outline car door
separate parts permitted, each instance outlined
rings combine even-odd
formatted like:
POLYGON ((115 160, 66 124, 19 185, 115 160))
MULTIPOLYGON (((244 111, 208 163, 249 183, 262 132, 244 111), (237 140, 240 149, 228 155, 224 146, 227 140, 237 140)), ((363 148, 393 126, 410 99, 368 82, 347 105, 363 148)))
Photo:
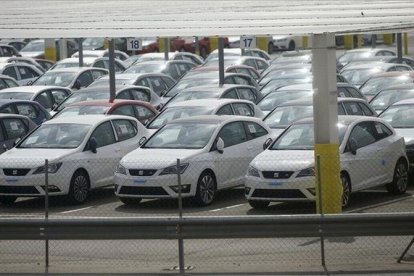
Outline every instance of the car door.
POLYGON ((68 97, 70 93, 66 90, 60 89, 50 89, 49 91, 48 89, 49 96, 52 100, 52 104, 53 108, 59 105, 62 101, 68 97))
POLYGON ((232 106, 234 110, 235 115, 245 116, 254 117, 254 110, 252 106, 246 103, 233 103, 232 106))
POLYGON ((232 187, 243 184, 244 175, 247 170, 250 158, 248 147, 248 141, 246 132, 242 121, 237 121, 235 122, 231 122, 223 126, 218 135, 224 142, 224 149, 223 153, 214 155, 214 162, 217 169, 218 185, 219 189, 224 188, 232 187))
POLYGON ((231 108, 231 104, 227 104, 223 106, 216 112, 216 115, 234 115, 234 112, 232 106, 231 108))
POLYGON ((33 100, 37 102, 45 108, 46 110, 51 111, 53 107, 53 101, 52 96, 47 92, 49 91, 43 91, 37 95, 33 100))
POLYGON ((97 149, 96 154, 86 148, 85 151, 87 162, 86 167, 91 179, 91 188, 105 186, 113 184, 113 175, 121 155, 120 148, 116 145, 116 139, 112 125, 110 121, 106 121, 97 126, 89 138, 94 138, 97 142, 97 149))
POLYGON ((141 89, 130 89, 131 95, 132 95, 132 99, 137 100, 148 102, 152 101, 151 100, 151 96, 149 91, 141 89))
POLYGON ((361 108, 357 102, 344 102, 342 103, 344 107, 347 114, 348 115, 364 115, 362 108, 361 108))
POLYGON ((117 137, 117 141, 115 145, 115 152, 117 155, 117 161, 114 167, 116 167, 123 156, 139 147, 139 139, 137 136, 142 134, 138 132, 138 128, 137 124, 133 120, 121 119, 117 119, 112 121, 112 123, 117 137))
MULTIPOLYGON (((89 86, 93 81, 92 75, 90 71, 86 71, 82 73, 76 78, 75 83, 79 82, 79 88, 83 88, 89 86)), ((75 89, 74 87, 73 89, 75 89)))
POLYGON ((254 122, 250 122, 247 121, 243 122, 247 135, 248 140, 247 144, 247 148, 249 152, 249 156, 250 160, 249 163, 260 153, 263 151, 263 145, 265 142, 269 137, 269 132, 264 128, 258 124, 254 122))
POLYGON ((250 88, 240 87, 236 89, 238 90, 237 91, 240 99, 248 100, 254 103, 256 103, 257 99, 257 96, 250 88))
POLYGON ((17 70, 20 76, 19 79, 22 84, 22 85, 26 85, 30 82, 34 81, 36 79, 40 76, 40 74, 31 68, 27 66, 22 65, 18 65, 17 68, 17 70))
POLYGON ((26 123, 20 118, 3 118, 2 120, 1 118, 0 140, 0 153, 4 152, 6 149, 10 149, 15 146, 14 145, 15 141, 19 138, 21 138, 27 134, 29 130, 28 129, 28 123, 26 123))
POLYGON ((144 124, 151 120, 155 117, 155 112, 154 114, 151 110, 144 106, 140 105, 135 105, 132 107, 134 107, 136 115, 136 117, 140 122, 144 124))

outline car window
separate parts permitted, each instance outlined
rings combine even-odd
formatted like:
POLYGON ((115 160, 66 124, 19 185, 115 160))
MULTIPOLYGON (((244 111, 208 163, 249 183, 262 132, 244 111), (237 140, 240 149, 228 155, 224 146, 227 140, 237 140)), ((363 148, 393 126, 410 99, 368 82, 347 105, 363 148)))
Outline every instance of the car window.
POLYGON ((342 104, 340 103, 338 103, 338 115, 346 115, 345 109, 344 108, 342 104))
POLYGON ((239 98, 242 99, 249 100, 253 102, 256 102, 256 96, 252 90, 248 88, 237 88, 238 94, 239 94, 239 98))
POLYGON ((180 77, 182 74, 179 68, 179 65, 177 64, 170 64, 170 66, 168 66, 168 70, 167 74, 168 74, 175 79, 181 78, 180 77))
POLYGON ((117 94, 116 99, 131 99, 128 89, 127 91, 123 91, 117 94))
POLYGON ((246 103, 234 103, 232 104, 235 112, 235 115, 248 116, 253 117, 254 115, 254 111, 251 105, 250 105, 246 103))
POLYGON ((171 80, 170 78, 161 76, 161 80, 162 79, 164 83, 167 88, 168 89, 172 87, 173 85, 174 87, 175 81, 171 80))
POLYGON ((344 87, 338 87, 337 90, 338 93, 338 97, 350 97, 350 94, 348 90, 344 87))
POLYGON ((361 148, 373 143, 376 142, 375 133, 374 129, 373 122, 363 122, 356 125, 351 132, 349 140, 354 139, 355 140, 357 144, 357 148, 361 148))
POLYGON ((135 117, 135 114, 132 106, 130 105, 124 105, 119 107, 117 107, 114 111, 113 109, 112 114, 123 115, 134 117, 135 117))
POLYGON ((162 92, 166 90, 166 88, 160 77, 151 77, 150 80, 152 88, 155 93, 160 96, 162 93, 162 92))
POLYGON ((264 70, 268 68, 268 64, 265 62, 261 60, 257 60, 257 66, 259 70, 264 70))
POLYGON ((142 100, 140 101, 150 102, 150 96, 148 92, 146 91, 135 89, 131 89, 130 91, 134 100, 142 100))
POLYGON ((135 137, 137 134, 137 128, 136 126, 132 121, 128 120, 113 120, 112 122, 116 131, 118 139, 118 142, 126 140, 135 137))
POLYGON ((87 71, 85 72, 84 72, 79 76, 77 80, 79 80, 80 84, 80 87, 86 87, 91 83, 93 82, 93 79, 91 75, 91 72, 87 71))
POLYGON ((351 95, 351 97, 358 98, 363 98, 363 97, 359 91, 354 88, 350 87, 347 88, 347 89, 351 95))
POLYGON ((140 79, 136 84, 137 85, 148 87, 150 87, 149 80, 146 78, 142 78, 144 79, 140 79))
POLYGON ((363 111, 362 110, 358 104, 359 103, 351 102, 344 102, 343 104, 347 113, 347 115, 364 115, 363 111))
POLYGON ((59 104, 60 103, 68 96, 68 92, 67 92, 63 90, 52 90, 50 91, 51 93, 55 104, 59 104))
POLYGON ((93 64, 93 67, 102 68, 106 68, 105 65, 104 61, 102 60, 100 60, 96 62, 93 64))
POLYGON ((244 122, 245 128, 246 126, 246 131, 248 135, 249 140, 257 138, 268 134, 268 131, 264 128, 258 124, 253 122, 244 122))
POLYGON ((19 85, 16 83, 16 82, 9 79, 4 79, 4 81, 7 85, 7 87, 15 87, 19 85))
POLYGON ((94 130, 94 131, 91 136, 91 138, 95 138, 97 142, 97 148, 115 143, 115 138, 112 127, 110 123, 111 122, 105 122, 101 124, 94 130))
POLYGON ((41 105, 46 109, 51 109, 53 104, 47 93, 48 92, 42 92, 41 94, 37 95, 34 99, 34 101, 38 102, 41 105))
POLYGON ((238 84, 249 85, 250 85, 250 84, 249 80, 243 77, 239 76, 233 76, 234 80, 234 83, 238 84))
POLYGON ((375 122, 376 139, 379 140, 383 139, 392 135, 392 131, 387 127, 383 124, 379 122, 375 122))
POLYGON ((226 93, 223 94, 222 98, 227 98, 238 99, 238 96, 235 90, 236 89, 231 89, 231 90, 226 92, 226 93))
POLYGON ((115 61, 114 64, 115 68, 115 72, 123 72, 125 69, 119 62, 115 61))
POLYGON ((218 135, 224 142, 224 147, 228 147, 242 143, 247 141, 247 138, 245 130, 242 122, 233 122, 224 126, 220 131, 218 135))
POLYGON ((32 68, 24 66, 18 66, 18 69, 21 79, 25 79, 32 78, 39 76, 32 68))
POLYGON ((399 65, 395 66, 396 69, 394 70, 399 71, 405 71, 409 70, 407 67, 403 66, 397 66, 399 65))
POLYGON ((107 74, 106 73, 105 71, 97 70, 91 70, 91 72, 93 80, 95 80, 107 74))
POLYGON ((225 77, 224 82, 224 84, 236 84, 235 79, 234 81, 233 77, 225 77))
POLYGON ((8 104, 10 105, 7 105, 3 107, 0 109, 0 113, 3 113, 14 114, 15 112, 12 106, 13 105, 8 104))
POLYGON ((27 128, 23 121, 21 119, 13 118, 6 118, 2 120, 6 133, 8 139, 10 140, 20 138, 26 134, 27 132, 27 128))
POLYGON ((11 77, 17 80, 18 79, 17 74, 14 67, 13 66, 6 68, 3 72, 3 74, 11 77))
POLYGON ((38 113, 36 109, 33 105, 29 104, 21 103, 16 103, 15 105, 18 112, 18 114, 26 116, 33 120, 34 119, 38 117, 38 113))
POLYGON ((224 106, 219 109, 216 114, 219 115, 234 115, 231 105, 232 104, 228 104, 224 106))
POLYGON ((153 118, 156 115, 153 112, 146 107, 145 106, 135 105, 134 107, 136 111, 137 115, 138 113, 138 118, 140 121, 144 121, 144 120, 153 118))
POLYGON ((3 79, 0 79, 0 90, 8 87, 3 79))
POLYGON ((372 110, 366 105, 368 104, 363 103, 359 103, 360 108, 361 108, 366 116, 374 116, 374 114, 372 110))
POLYGON ((245 64, 252 67, 256 69, 258 69, 257 64, 256 66, 255 60, 254 60, 249 59, 245 61, 245 64))

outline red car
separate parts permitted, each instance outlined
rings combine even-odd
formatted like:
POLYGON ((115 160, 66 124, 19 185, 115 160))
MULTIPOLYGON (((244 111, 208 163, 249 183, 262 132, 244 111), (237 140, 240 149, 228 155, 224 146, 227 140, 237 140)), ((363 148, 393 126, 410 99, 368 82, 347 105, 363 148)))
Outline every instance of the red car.
POLYGON ((66 107, 56 114, 53 118, 65 116, 87 115, 96 114, 110 114, 123 115, 130 116, 135 118, 144 124, 150 120, 154 117, 159 113, 150 103, 142 101, 134 100, 127 100, 119 99, 111 103, 107 100, 100 100, 81 102, 75 103, 70 105, 66 107))
MULTIPOLYGON (((174 51, 184 51, 194 53, 196 52, 196 46, 195 37, 176 37, 170 39, 171 43, 171 50, 174 51)), ((208 57, 207 56, 212 50, 210 47, 210 38, 208 37, 199 37, 198 41, 199 47, 199 54, 204 58, 208 57)), ((225 37, 224 40, 224 47, 228 49, 229 42, 227 37, 225 37)))

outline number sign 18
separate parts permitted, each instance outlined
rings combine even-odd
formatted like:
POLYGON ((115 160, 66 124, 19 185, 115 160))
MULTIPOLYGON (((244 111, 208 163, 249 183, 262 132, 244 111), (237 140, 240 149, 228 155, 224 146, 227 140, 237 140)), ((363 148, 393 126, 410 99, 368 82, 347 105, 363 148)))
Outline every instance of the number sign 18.
POLYGON ((134 50, 142 50, 142 39, 138 38, 128 38, 127 41, 127 50, 133 51, 134 50))

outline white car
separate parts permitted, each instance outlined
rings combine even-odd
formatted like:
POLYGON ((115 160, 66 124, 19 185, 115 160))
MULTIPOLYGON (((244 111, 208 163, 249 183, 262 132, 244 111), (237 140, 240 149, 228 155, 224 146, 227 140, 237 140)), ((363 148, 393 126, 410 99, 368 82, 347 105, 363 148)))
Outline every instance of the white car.
MULTIPOLYGON (((401 194, 406 191, 408 183, 408 162, 405 151, 405 146, 403 138, 397 135, 391 126, 382 119, 364 116, 339 116, 338 121, 340 165, 340 177, 343 188, 342 203, 344 207, 348 204, 351 193, 377 186, 386 185, 387 190, 393 194, 401 194)), ((255 208, 264 208, 269 205, 270 201, 315 201, 314 168, 314 126, 311 119, 304 119, 293 124, 279 136, 277 140, 266 150, 255 158, 250 164, 245 180, 245 194, 251 206, 255 208)))
POLYGON ((183 197, 194 197, 199 205, 209 205, 214 199, 216 191, 242 185, 249 162, 271 142, 270 135, 270 130, 260 119, 248 117, 207 115, 175 120, 170 122, 161 128, 143 145, 122 158, 115 174, 115 193, 124 204, 138 203, 143 198, 177 198, 179 194, 177 179, 176 159, 180 159, 180 170, 182 187, 181 191, 183 197))
POLYGON ((83 203, 87 198, 89 190, 113 184, 113 175, 117 165, 125 154, 137 148, 141 137, 149 137, 146 128, 134 118, 125 116, 113 115, 109 116, 101 115, 89 115, 86 121, 84 116, 64 117, 45 122, 37 129, 18 143, 16 147, 6 152, 0 156, 0 202, 4 204, 12 204, 19 197, 45 196, 45 159, 49 161, 48 174, 48 195, 66 195, 72 203, 83 203))

